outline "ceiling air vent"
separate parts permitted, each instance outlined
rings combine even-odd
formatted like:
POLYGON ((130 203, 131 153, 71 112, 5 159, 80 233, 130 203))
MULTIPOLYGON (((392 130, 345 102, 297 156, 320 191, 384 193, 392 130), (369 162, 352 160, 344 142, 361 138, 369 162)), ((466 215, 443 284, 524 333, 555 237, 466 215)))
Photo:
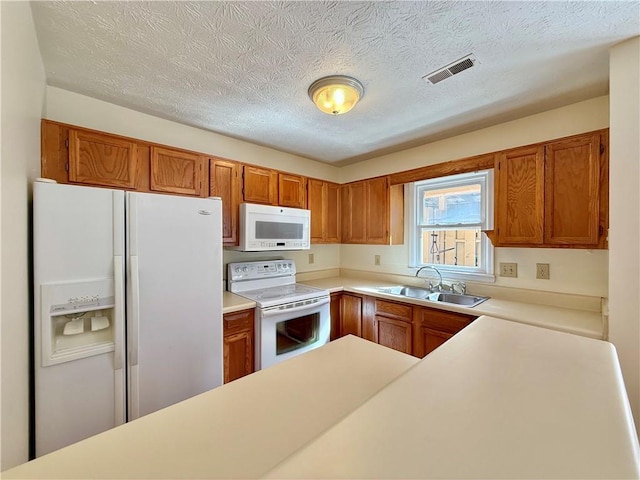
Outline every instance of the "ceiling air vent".
POLYGON ((430 73, 421 78, 434 85, 475 65, 478 62, 473 54, 470 54, 444 67, 430 73))

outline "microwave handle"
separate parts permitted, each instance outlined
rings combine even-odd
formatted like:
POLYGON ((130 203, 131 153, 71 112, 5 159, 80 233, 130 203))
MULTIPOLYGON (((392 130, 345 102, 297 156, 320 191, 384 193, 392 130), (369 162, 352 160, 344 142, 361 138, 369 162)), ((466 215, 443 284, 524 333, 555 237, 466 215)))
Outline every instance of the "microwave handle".
POLYGON ((287 309, 278 309, 273 307, 262 310, 262 317, 266 317, 283 314, 284 313, 290 313, 313 309, 319 306, 326 304, 330 302, 330 297, 327 297, 311 304, 304 305, 287 309))

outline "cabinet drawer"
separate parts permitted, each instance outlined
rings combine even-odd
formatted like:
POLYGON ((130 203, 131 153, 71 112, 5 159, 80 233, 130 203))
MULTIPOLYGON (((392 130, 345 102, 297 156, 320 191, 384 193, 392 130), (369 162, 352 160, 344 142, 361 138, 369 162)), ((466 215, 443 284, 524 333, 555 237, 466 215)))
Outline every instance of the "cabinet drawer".
POLYGON ((382 315, 411 323, 412 317, 412 305, 400 304, 376 299, 375 304, 375 315, 382 315))
POLYGON ((253 330, 254 318, 254 309, 246 310, 225 314, 223 317, 223 327, 224 335, 229 335, 248 330, 253 330))
POLYGON ((418 307, 416 310, 417 318, 417 322, 422 326, 444 332, 455 334, 471 323, 476 317, 467 315, 450 312, 445 312, 427 308, 418 307))

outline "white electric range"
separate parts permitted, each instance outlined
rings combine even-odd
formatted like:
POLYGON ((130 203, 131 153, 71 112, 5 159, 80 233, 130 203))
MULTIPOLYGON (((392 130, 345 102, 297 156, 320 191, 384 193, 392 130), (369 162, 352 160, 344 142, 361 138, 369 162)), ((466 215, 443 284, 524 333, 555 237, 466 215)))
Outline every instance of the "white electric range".
POLYGON ((255 329, 256 334, 255 349, 255 370, 265 368, 323 345, 329 341, 330 331, 330 296, 328 291, 296 283, 296 269, 295 262, 291 260, 268 260, 262 261, 228 263, 228 290, 256 302, 255 329))

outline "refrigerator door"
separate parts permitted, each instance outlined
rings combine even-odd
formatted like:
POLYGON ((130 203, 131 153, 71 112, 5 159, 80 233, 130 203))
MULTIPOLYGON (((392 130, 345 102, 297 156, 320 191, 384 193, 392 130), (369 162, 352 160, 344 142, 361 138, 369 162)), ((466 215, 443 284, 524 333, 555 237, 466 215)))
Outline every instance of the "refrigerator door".
POLYGON ((34 341, 35 409, 35 436, 36 456, 42 455, 116 426, 125 421, 125 378, 122 357, 124 340, 123 295, 123 278, 117 279, 124 267, 124 192, 103 189, 35 182, 34 188, 34 341))
POLYGON ((221 201, 217 198, 195 198, 139 193, 127 193, 128 257, 127 300, 127 317, 129 389, 129 421, 204 392, 222 384, 222 272, 221 201))

